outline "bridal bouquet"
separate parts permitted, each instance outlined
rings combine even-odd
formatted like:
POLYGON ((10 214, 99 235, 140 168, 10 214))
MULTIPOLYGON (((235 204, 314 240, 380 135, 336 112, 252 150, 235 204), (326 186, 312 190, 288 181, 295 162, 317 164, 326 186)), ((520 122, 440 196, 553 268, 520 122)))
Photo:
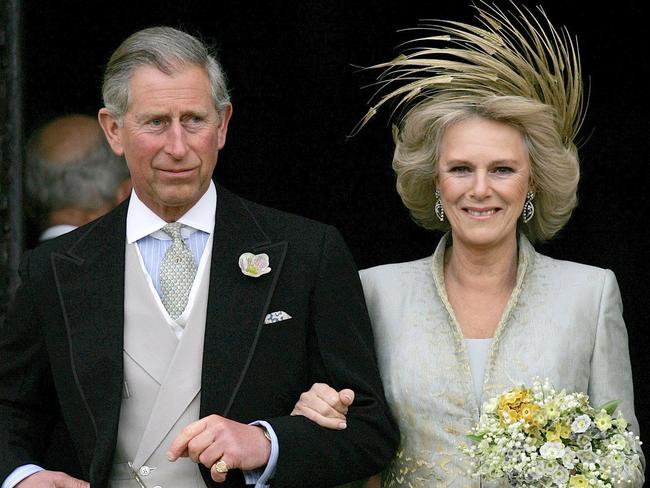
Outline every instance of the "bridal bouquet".
POLYGON ((472 458, 474 464, 472 473, 487 480, 505 479, 511 486, 548 487, 610 487, 635 479, 635 472, 642 469, 639 457, 641 441, 628 428, 628 423, 620 412, 614 415, 618 402, 611 402, 599 408, 591 407, 587 394, 558 392, 547 381, 543 383, 536 377, 530 388, 517 387, 485 403, 478 424, 473 428, 469 437, 473 442, 470 446, 461 446, 461 450, 472 458))

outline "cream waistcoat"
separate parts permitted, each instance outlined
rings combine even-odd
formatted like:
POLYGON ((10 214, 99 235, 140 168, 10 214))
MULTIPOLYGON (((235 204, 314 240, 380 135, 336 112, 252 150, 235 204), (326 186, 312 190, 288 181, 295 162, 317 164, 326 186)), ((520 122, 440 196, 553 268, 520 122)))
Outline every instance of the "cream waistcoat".
POLYGON ((209 267, 203 263, 210 262, 211 246, 207 245, 195 282, 188 308, 179 319, 185 321, 184 332, 179 340, 168 323, 169 319, 160 303, 141 263, 134 244, 127 244, 125 270, 124 362, 125 386, 120 415, 117 444, 110 484, 112 488, 140 488, 127 464, 131 463, 146 487, 205 487, 198 468, 190 459, 182 458, 171 464, 165 456, 171 443, 183 427, 199 418, 202 356, 209 282, 209 267))

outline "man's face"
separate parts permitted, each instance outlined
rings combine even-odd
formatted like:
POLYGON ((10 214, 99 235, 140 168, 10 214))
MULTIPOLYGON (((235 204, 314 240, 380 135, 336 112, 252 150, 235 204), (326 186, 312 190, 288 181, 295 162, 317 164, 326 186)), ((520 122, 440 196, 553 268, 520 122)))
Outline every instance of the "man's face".
POLYGON ((131 77, 129 105, 121 126, 105 108, 99 112, 100 122, 114 151, 125 156, 130 171, 133 188, 143 203, 163 219, 169 222, 177 220, 198 201, 208 188, 217 160, 218 152, 225 144, 228 123, 232 110, 230 106, 219 115, 214 108, 208 76, 202 67, 187 64, 171 75, 167 75, 155 68, 148 66, 137 68, 131 77))

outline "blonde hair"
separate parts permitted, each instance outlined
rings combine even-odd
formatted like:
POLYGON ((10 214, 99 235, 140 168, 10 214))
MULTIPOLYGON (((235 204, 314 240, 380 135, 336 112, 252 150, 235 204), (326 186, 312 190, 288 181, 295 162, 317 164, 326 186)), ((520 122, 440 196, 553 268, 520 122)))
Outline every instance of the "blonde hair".
POLYGON ((393 164, 397 177, 397 190, 415 221, 427 229, 448 229, 448 222, 439 222, 434 213, 434 197, 440 142, 447 127, 471 117, 479 117, 507 124, 519 131, 528 150, 531 166, 531 183, 535 191, 535 216, 526 224, 520 223, 520 228, 532 242, 549 239, 565 225, 577 203, 576 195, 579 176, 579 162, 575 139, 584 118, 583 95, 579 56, 566 30, 557 31, 539 8, 545 27, 531 12, 514 6, 515 13, 501 11, 496 6, 476 7, 481 25, 477 26, 453 21, 443 21, 428 27, 436 31, 434 35, 416 40, 435 44, 429 47, 417 48, 390 61, 373 67, 385 69, 379 81, 386 86, 401 82, 405 84, 385 95, 372 107, 359 125, 358 130, 389 100, 399 100, 395 110, 407 110, 394 129, 395 150, 393 164))

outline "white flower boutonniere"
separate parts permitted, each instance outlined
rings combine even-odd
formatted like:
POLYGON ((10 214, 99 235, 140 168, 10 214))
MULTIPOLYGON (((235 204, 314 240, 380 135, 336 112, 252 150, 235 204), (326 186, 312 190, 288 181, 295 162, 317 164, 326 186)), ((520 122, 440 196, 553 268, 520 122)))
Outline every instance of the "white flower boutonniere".
POLYGON ((239 258, 239 267, 244 275, 257 278, 272 271, 269 265, 269 259, 268 255, 264 253, 258 254, 247 253, 242 254, 239 258))

